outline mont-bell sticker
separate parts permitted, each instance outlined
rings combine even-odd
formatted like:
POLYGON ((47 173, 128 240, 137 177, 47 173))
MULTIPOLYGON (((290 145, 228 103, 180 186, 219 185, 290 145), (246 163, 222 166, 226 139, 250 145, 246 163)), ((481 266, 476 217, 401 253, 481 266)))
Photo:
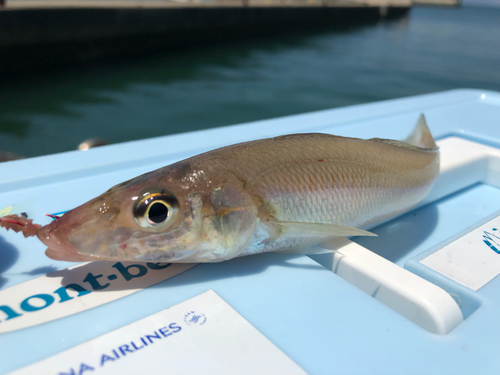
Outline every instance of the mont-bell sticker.
POLYGON ((124 297, 177 275, 195 266, 197 264, 148 263, 112 262, 90 262, 81 264, 40 277, 28 281, 0 291, 0 333, 26 328, 84 311, 124 297))

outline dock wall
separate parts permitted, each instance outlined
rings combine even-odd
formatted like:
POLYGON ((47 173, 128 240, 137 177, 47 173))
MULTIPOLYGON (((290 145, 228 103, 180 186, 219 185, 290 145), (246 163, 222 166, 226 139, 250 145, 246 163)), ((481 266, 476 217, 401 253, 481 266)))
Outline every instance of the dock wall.
POLYGON ((164 51, 170 48, 180 48, 196 44, 260 35, 270 35, 327 26, 344 26, 375 22, 384 17, 390 18, 399 17, 408 12, 409 7, 344 6, 340 7, 288 7, 255 6, 251 7, 166 7, 162 8, 146 7, 120 7, 100 8, 90 7, 8 8, 0 11, 0 73, 17 72, 40 69, 89 60, 164 51))

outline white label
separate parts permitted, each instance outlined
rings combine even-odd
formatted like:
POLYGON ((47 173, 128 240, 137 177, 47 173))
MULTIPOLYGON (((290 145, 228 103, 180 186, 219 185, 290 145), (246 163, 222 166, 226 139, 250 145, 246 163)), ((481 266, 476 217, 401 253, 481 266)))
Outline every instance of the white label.
POLYGON ((432 254, 420 261, 424 265, 475 291, 483 286, 495 277, 500 274, 500 216, 499 216, 432 254))
POLYGON ((201 295, 68 350, 12 373, 16 375, 28 374, 133 374, 305 374, 305 372, 235 311, 212 290, 201 295))
POLYGON ((121 298, 172 277, 191 268, 197 264, 142 263, 108 262, 91 262, 81 264, 34 279, 0 291, 0 333, 16 330, 32 326, 87 310, 121 298))

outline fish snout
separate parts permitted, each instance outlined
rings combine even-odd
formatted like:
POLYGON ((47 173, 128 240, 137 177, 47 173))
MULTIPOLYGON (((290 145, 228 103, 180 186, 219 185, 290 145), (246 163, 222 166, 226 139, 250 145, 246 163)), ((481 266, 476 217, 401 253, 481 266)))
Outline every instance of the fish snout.
POLYGON ((70 244, 67 240, 57 235, 58 222, 54 222, 46 226, 45 226, 38 231, 37 236, 48 248, 45 253, 50 258, 56 260, 79 262, 88 260, 92 260, 87 257, 78 253, 74 246, 70 244))

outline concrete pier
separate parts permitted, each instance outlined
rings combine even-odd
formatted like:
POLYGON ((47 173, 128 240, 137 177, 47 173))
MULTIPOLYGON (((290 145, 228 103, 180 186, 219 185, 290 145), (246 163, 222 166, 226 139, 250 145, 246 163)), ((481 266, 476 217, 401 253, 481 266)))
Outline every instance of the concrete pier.
POLYGON ((209 42, 259 35, 272 35, 276 33, 304 30, 327 25, 338 26, 376 22, 381 19, 399 17, 407 13, 411 5, 411 0, 265 0, 159 1, 42 0, 36 1, 7 0, 6 6, 0 7, 0 73, 23 72, 90 60, 129 55, 136 55, 209 42))

